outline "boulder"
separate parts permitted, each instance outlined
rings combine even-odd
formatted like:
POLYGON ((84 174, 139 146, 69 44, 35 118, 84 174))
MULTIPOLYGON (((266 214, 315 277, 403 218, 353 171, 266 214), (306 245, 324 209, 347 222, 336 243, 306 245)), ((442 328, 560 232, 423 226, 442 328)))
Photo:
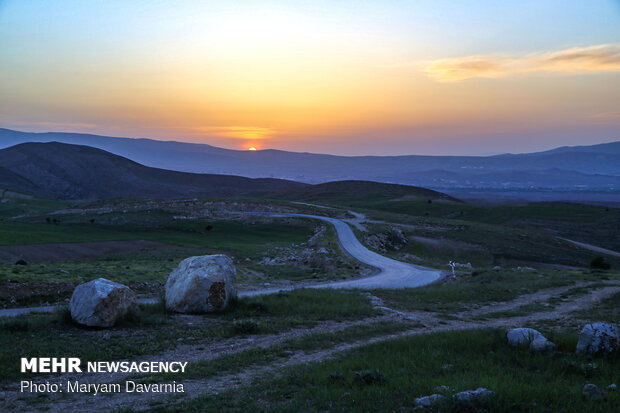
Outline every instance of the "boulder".
POLYGON ((529 328, 517 328, 509 331, 506 336, 509 344, 514 347, 529 347, 531 351, 536 352, 548 351, 554 348, 555 344, 550 341, 537 330, 529 328))
POLYGON ((72 319, 77 323, 88 326, 99 327, 111 327, 120 319, 131 313, 136 314, 139 310, 136 299, 135 293, 127 286, 101 278, 89 282, 78 285, 74 291, 69 304, 72 319))
POLYGON ((619 350, 620 343, 620 333, 616 327, 608 323, 596 322, 598 323, 587 324, 582 330, 580 334, 576 350, 576 353, 580 355, 607 355, 619 350))
POLYGON ((475 390, 468 390, 458 393, 454 395, 454 399, 458 402, 463 403, 474 403, 482 401, 494 395, 495 393, 485 388, 478 388, 475 390))
POLYGON ((167 308, 177 312, 186 313, 202 313, 223 310, 236 296, 235 282, 236 278, 236 271, 232 260, 224 254, 190 257, 183 260, 169 276, 165 286, 165 300, 167 308))
POLYGON ((444 403, 448 400, 445 396, 438 394, 432 394, 432 395, 420 397, 415 399, 415 403, 416 407, 429 407, 444 403))
POLYGON ((530 351, 535 352, 544 352, 553 350, 555 348, 555 344, 547 339, 543 336, 544 337, 539 337, 535 339, 531 342, 529 347, 530 351))
POLYGON ((587 384, 583 386, 582 394, 582 398, 590 400, 606 400, 607 396, 606 392, 593 384, 587 384))

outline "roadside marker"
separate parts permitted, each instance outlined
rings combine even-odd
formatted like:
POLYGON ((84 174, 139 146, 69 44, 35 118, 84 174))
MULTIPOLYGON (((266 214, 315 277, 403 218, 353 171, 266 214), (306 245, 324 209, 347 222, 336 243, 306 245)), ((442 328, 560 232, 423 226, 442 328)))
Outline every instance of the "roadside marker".
POLYGON ((451 265, 453 277, 455 274, 455 270, 454 270, 456 262, 455 264, 455 262, 451 260, 449 263, 450 267, 451 265))

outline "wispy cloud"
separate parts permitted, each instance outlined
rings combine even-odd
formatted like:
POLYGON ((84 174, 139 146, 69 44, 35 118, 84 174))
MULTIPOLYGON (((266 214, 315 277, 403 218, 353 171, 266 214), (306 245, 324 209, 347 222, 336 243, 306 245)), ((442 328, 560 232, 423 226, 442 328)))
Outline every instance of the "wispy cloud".
POLYGON ((90 123, 66 122, 37 121, 3 121, 2 123, 7 126, 12 127, 43 127, 49 129, 61 130, 66 129, 87 129, 96 127, 97 125, 90 123))
POLYGON ((269 128, 252 126, 201 126, 197 127, 180 127, 180 129, 191 129, 189 130, 235 139, 243 139, 245 140, 250 139, 254 140, 267 139, 273 136, 275 132, 275 130, 269 128))
POLYGON ((620 112, 602 112, 604 113, 599 113, 589 116, 590 118, 599 119, 619 119, 620 121, 620 112))
POLYGON ((424 68, 425 72, 434 79, 440 82, 457 82, 472 78, 496 78, 535 72, 549 72, 573 74, 620 71, 620 43, 616 43, 566 49, 555 51, 518 56, 486 55, 480 55, 433 60, 427 63, 424 68))

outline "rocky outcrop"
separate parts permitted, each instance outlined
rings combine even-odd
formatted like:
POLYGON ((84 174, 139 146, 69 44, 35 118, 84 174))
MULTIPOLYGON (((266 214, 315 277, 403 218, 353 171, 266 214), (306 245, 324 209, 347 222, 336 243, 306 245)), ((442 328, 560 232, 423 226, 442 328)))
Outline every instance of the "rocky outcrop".
POLYGON ((547 351, 554 348, 555 344, 550 341, 537 330, 529 328, 517 328, 509 331, 506 336, 509 344, 514 347, 529 347, 530 351, 537 352, 547 351))
POLYGON ((174 311, 184 313, 202 313, 219 311, 225 309, 232 300, 236 299, 235 283, 236 279, 236 271, 232 260, 224 254, 214 255, 189 257, 182 261, 174 271, 169 276, 165 286, 165 297, 166 307, 174 311))
POLYGON ((127 286, 101 278, 97 279, 77 286, 74 291, 69 304, 72 319, 77 323, 88 326, 97 327, 111 327, 119 320, 130 314, 139 312, 135 293, 127 286))
POLYGON ((616 327, 608 323, 596 322, 598 323, 587 324, 582 330, 580 334, 576 350, 576 353, 580 355, 608 355, 619 350, 620 342, 620 333, 616 327))

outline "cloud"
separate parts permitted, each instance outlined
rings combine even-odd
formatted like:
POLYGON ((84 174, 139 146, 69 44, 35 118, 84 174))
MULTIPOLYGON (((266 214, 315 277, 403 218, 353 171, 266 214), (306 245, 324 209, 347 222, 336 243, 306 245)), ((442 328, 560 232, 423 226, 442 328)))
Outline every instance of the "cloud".
POLYGON ((87 129, 96 127, 97 125, 90 123, 64 122, 38 121, 4 121, 3 123, 8 126, 15 127, 42 127, 56 129, 87 129))
POLYGON ((557 51, 518 56, 480 55, 455 58, 440 59, 427 62, 423 70, 436 81, 443 82, 457 82, 472 78, 497 78, 535 72, 549 72, 571 74, 580 74, 604 72, 620 72, 620 43, 564 49, 557 51))
POLYGON ((245 140, 250 139, 254 140, 267 139, 275 134, 275 130, 268 128, 252 126, 205 126, 203 127, 181 127, 177 129, 188 129, 194 131, 235 139, 243 139, 245 140))
POLYGON ((605 112, 596 114, 590 116, 590 118, 599 119, 620 119, 620 112, 605 112))

